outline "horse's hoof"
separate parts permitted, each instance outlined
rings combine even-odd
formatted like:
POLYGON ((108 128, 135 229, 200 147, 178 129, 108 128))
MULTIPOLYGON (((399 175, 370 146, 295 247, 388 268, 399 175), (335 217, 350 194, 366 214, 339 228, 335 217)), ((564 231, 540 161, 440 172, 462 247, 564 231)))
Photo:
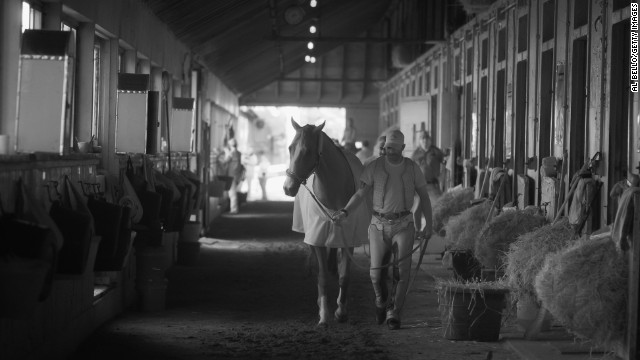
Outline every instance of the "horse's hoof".
POLYGON ((318 328, 322 329, 326 329, 328 328, 328 324, 329 323, 325 322, 320 321, 316 326, 318 328))
POLYGON ((391 330, 396 330, 400 328, 401 327, 401 323, 399 319, 395 318, 388 318, 387 321, 388 328, 391 330))
POLYGON ((344 313, 338 309, 334 312, 334 316, 337 322, 342 323, 347 322, 348 318, 348 314, 346 312, 344 313))

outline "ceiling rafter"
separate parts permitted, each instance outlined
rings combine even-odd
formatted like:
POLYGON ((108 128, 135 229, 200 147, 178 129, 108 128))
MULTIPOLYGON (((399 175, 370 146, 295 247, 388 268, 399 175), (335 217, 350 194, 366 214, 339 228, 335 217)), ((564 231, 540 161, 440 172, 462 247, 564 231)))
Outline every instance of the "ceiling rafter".
POLYGON ((265 37, 265 40, 277 42, 298 42, 302 43, 312 41, 319 43, 336 43, 340 44, 351 43, 379 43, 402 44, 429 44, 434 45, 446 43, 446 41, 442 40, 411 39, 401 38, 382 38, 366 36, 368 37, 322 37, 298 36, 272 36, 270 37, 265 37))
MULTIPOLYGON (((169 29, 194 55, 197 65, 210 70, 233 92, 239 96, 239 101, 260 101, 272 98, 295 102, 297 94, 301 101, 339 104, 352 103, 372 104, 378 100, 371 96, 378 82, 383 82, 396 71, 389 67, 388 54, 394 44, 403 44, 421 48, 440 42, 429 32, 420 31, 414 26, 401 30, 402 23, 415 25, 434 22, 433 28, 447 20, 442 13, 433 12, 426 17, 422 12, 408 11, 413 3, 424 0, 320 0, 317 9, 310 9, 308 0, 139 0, 151 9, 169 29), (301 22, 295 25, 284 21, 284 10, 292 6, 302 7, 306 13, 301 22), (314 40, 316 64, 305 63, 306 42, 314 40), (309 26, 316 18, 320 23, 321 32, 314 36, 309 33, 309 26)), ((437 4, 427 9, 445 9, 456 0, 429 0, 437 4)))

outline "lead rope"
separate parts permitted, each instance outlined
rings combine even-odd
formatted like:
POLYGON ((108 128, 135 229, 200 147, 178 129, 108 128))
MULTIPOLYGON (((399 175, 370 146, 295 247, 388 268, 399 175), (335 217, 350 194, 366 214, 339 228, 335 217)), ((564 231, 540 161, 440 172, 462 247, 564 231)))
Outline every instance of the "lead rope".
MULTIPOLYGON (((369 270, 378 270, 387 268, 392 265, 397 267, 400 262, 410 257, 413 253, 419 249, 422 249, 418 264, 414 272, 414 279, 417 274, 423 258, 429 238, 420 237, 420 243, 412 249, 409 253, 402 257, 398 259, 394 259, 393 262, 389 262, 378 267, 365 267, 359 264, 355 260, 351 252, 347 250, 346 252, 348 256, 354 264, 356 266, 362 269, 369 270)), ((311 189, 307 186, 305 181, 302 185, 307 189, 313 200, 317 203, 324 215, 331 220, 333 226, 333 218, 328 212, 325 206, 318 200, 316 196, 311 189)), ((344 242, 344 232, 342 237, 344 248, 349 248, 344 242)), ((414 281, 410 281, 410 285, 411 283, 414 281)), ((409 286, 407 290, 408 292, 409 286)))

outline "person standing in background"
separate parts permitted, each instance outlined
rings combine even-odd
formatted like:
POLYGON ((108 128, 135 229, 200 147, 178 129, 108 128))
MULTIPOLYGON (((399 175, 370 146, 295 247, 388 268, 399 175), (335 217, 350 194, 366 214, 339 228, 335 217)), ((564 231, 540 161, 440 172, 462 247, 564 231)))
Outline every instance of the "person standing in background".
POLYGON ((257 170, 259 184, 262 192, 262 200, 267 200, 267 194, 266 185, 268 177, 268 169, 271 164, 262 150, 258 154, 258 172, 257 170))
POLYGON ((228 192, 230 201, 230 214, 237 214, 239 211, 238 192, 238 188, 241 182, 244 171, 244 167, 241 161, 241 154, 237 148, 237 142, 234 137, 228 140, 225 150, 225 154, 224 161, 227 167, 227 175, 233 177, 232 184, 228 192))
POLYGON ((356 157, 364 164, 364 163, 369 157, 373 156, 373 151, 371 148, 368 140, 363 140, 362 143, 362 148, 356 153, 356 157))
POLYGON ((347 118, 346 124, 342 139, 340 143, 346 150, 355 153, 356 151, 355 143, 357 135, 357 131, 355 127, 353 118, 347 118))
MULTIPOLYGON (((412 159, 418 164, 427 184, 427 191, 432 205, 439 199, 442 194, 440 187, 439 181, 441 169, 444 159, 444 154, 440 149, 433 145, 431 137, 427 131, 420 131, 419 136, 418 147, 413 151, 412 159)), ((418 201, 414 201, 415 205, 413 209, 414 217, 414 224, 417 229, 421 229, 422 219, 422 215, 419 198, 418 201)))
POLYGON ((385 154, 385 150, 384 148, 386 140, 386 135, 382 135, 378 137, 378 138, 376 146, 376 154, 373 155, 368 158, 364 161, 363 160, 363 165, 367 166, 366 165, 380 156, 384 155, 385 154))

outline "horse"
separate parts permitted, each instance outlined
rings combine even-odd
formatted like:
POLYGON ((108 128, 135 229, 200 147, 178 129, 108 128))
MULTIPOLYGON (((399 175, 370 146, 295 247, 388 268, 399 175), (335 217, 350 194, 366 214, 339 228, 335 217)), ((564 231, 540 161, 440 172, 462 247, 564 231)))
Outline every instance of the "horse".
POLYGON ((372 215, 365 206, 361 206, 339 226, 334 225, 331 218, 332 214, 345 207, 347 203, 356 190, 356 185, 363 167, 359 160, 351 153, 342 150, 322 131, 325 123, 318 126, 311 125, 299 126, 292 117, 291 122, 296 132, 294 139, 289 147, 290 159, 283 188, 286 195, 296 198, 294 203, 293 230, 305 233, 305 240, 318 262, 317 290, 318 288, 319 326, 326 326, 330 312, 327 300, 327 285, 329 269, 328 260, 341 249, 340 261, 337 265, 339 292, 337 300, 337 308, 334 313, 335 321, 342 322, 348 321, 347 301, 350 267, 354 246, 367 242, 367 230, 372 215), (306 189, 298 191, 303 183, 306 189), (308 180, 311 184, 311 190, 306 185, 308 180))

